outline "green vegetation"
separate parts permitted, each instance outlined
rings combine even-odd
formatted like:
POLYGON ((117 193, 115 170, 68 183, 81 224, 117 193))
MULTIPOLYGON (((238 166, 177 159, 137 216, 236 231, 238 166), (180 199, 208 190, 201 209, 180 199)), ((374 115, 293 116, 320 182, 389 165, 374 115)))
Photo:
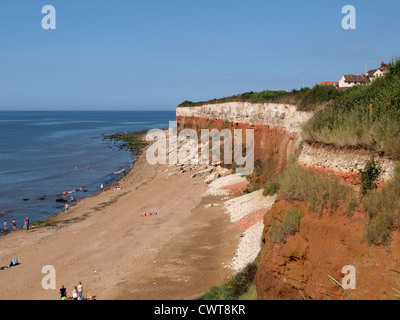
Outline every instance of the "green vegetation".
POLYGON ((355 197, 355 192, 348 186, 341 183, 334 177, 326 177, 310 170, 303 170, 298 164, 295 159, 291 159, 285 172, 279 176, 278 182, 281 196, 287 200, 304 201, 308 202, 309 208, 312 212, 318 212, 322 214, 324 208, 328 209, 331 215, 335 210, 341 206, 346 207, 355 197))
POLYGON ((188 101, 186 100, 177 107, 185 107, 196 106, 206 104, 213 104, 231 102, 264 102, 271 101, 280 96, 288 94, 286 91, 275 91, 268 90, 260 92, 248 92, 236 95, 229 97, 204 101, 196 102, 188 101))
POLYGON ((381 215, 377 215, 379 216, 374 217, 369 224, 367 230, 367 237, 369 244, 378 245, 383 244, 381 245, 386 245, 389 243, 391 239, 390 234, 390 225, 386 219, 381 215))
POLYGON ((389 71, 384 77, 377 79, 370 84, 355 86, 339 94, 331 103, 321 110, 319 110, 309 122, 303 126, 303 131, 305 139, 310 142, 319 142, 327 144, 332 144, 338 147, 361 147, 385 153, 397 160, 400 158, 400 60, 396 59, 390 64, 389 71))
POLYGON ((367 231, 367 238, 369 243, 374 245, 387 244, 390 242, 390 232, 400 228, 400 167, 396 167, 395 174, 393 179, 383 186, 382 190, 379 192, 375 190, 371 190, 367 191, 362 201, 363 201, 364 207, 370 218, 370 222, 367 231))
POLYGON ((128 133, 118 133, 111 135, 105 136, 105 139, 109 139, 114 141, 117 142, 121 141, 123 142, 120 146, 121 149, 126 148, 131 151, 135 152, 136 154, 140 154, 143 150, 148 144, 149 143, 145 140, 145 136, 147 133, 147 131, 136 131, 138 132, 128 133))
POLYGON ((362 195, 365 195, 367 191, 377 189, 377 187, 376 182, 380 175, 382 170, 375 162, 372 158, 371 160, 367 161, 367 162, 364 169, 360 170, 361 184, 361 190, 360 190, 362 195))
POLYGON ((272 196, 276 194, 279 190, 279 183, 275 181, 270 181, 272 182, 268 182, 266 186, 264 187, 263 194, 265 196, 272 196))
POLYGON ((246 299, 246 297, 252 296, 255 294, 250 294, 250 290, 254 290, 253 284, 255 275, 257 271, 257 261, 251 263, 245 268, 240 272, 233 277, 229 282, 220 286, 215 286, 210 289, 202 298, 202 300, 231 300, 246 299))
POLYGON ((296 105, 298 106, 298 110, 307 111, 315 110, 321 106, 341 96, 344 93, 331 86, 323 86, 317 85, 311 89, 309 88, 303 88, 299 90, 292 90, 292 92, 267 90, 259 92, 253 92, 253 91, 240 94, 229 97, 197 102, 185 101, 177 107, 186 107, 197 106, 205 104, 212 104, 232 102, 245 102, 258 103, 263 102, 284 103, 296 105))
POLYGON ((281 224, 277 227, 275 227, 275 223, 268 231, 269 239, 272 244, 281 243, 285 243, 288 236, 296 234, 300 228, 300 221, 303 216, 303 212, 299 209, 295 208, 291 208, 286 214, 281 224))
POLYGON ((297 111, 312 111, 317 110, 331 103, 336 99, 343 95, 343 91, 338 91, 335 87, 331 86, 325 86, 317 85, 310 89, 308 88, 303 88, 299 91, 294 91, 295 95, 294 96, 294 101, 291 102, 297 106, 297 111))

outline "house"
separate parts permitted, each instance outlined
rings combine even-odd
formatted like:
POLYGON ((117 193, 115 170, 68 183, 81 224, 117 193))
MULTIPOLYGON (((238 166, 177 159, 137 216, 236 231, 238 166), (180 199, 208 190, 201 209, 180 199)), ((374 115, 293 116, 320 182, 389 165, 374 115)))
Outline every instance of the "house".
POLYGON ((332 86, 337 88, 338 86, 339 88, 339 82, 334 82, 330 81, 332 82, 321 82, 320 85, 323 86, 332 86))
POLYGON ((381 77, 386 73, 387 73, 389 69, 389 65, 384 63, 382 60, 380 68, 369 70, 366 75, 368 75, 367 76, 371 82, 381 77))
POLYGON ((364 75, 343 75, 343 76, 339 82, 339 88, 349 88, 354 86, 355 85, 360 84, 369 83, 377 79, 378 78, 383 77, 385 73, 387 73, 389 69, 389 65, 384 63, 382 60, 380 68, 370 70, 364 75))
POLYGON ((347 88, 355 86, 353 85, 368 83, 370 82, 368 77, 364 75, 355 75, 349 74, 351 75, 343 75, 340 81, 339 82, 339 88, 347 88))

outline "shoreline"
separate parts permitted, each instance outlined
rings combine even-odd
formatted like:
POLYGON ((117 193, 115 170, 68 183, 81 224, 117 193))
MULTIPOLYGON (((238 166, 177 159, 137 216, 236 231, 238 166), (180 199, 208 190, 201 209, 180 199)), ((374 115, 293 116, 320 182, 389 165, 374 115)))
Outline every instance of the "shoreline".
MULTIPOLYGON (((124 148, 132 154, 132 158, 133 159, 129 160, 130 166, 126 166, 122 169, 121 174, 123 172, 122 176, 116 179, 112 182, 104 185, 104 192, 112 188, 120 182, 132 169, 140 154, 141 150, 146 148, 146 145, 135 148, 136 146, 131 148, 128 146, 126 140, 124 145, 119 148, 124 148)), ((30 229, 40 228, 42 224, 44 224, 48 221, 52 219, 65 212, 65 207, 59 211, 56 211, 47 217, 36 220, 30 221, 29 228, 30 229)), ((63 203, 68 205, 69 210, 77 205, 81 201, 87 198, 94 197, 103 192, 99 190, 97 191, 92 191, 90 194, 72 202, 68 201, 68 200, 63 203)), ((8 231, 4 232, 3 227, 0 232, 0 239, 9 235, 16 231, 24 231, 24 225, 20 226, 14 231, 10 225, 8 227, 8 231)), ((111 137, 121 135, 117 133, 109 136, 104 136, 103 140, 108 139, 111 141, 119 141, 111 137)), ((148 131, 138 131, 130 133, 131 135, 144 134, 148 131)), ((74 190, 74 192, 67 192, 67 196, 71 195, 73 193, 79 189, 74 190)), ((62 198, 62 192, 58 195, 62 198)), ((114 174, 117 172, 112 172, 109 174, 114 174)), ((78 189, 84 188, 82 187, 78 189)), ((57 199, 60 200, 61 198, 57 199)))
POLYGON ((203 196, 207 188, 202 178, 192 178, 190 172, 176 176, 167 175, 168 165, 148 165, 143 152, 124 176, 117 181, 123 190, 115 190, 112 186, 100 193, 81 199, 67 211, 46 219, 42 226, 35 226, 36 222, 32 224, 33 228, 27 231, 20 229, 0 238, 1 265, 7 265, 16 256, 21 264, 0 272, 0 280, 4 285, 0 291, 0 299, 21 300, 29 299, 38 300, 59 299, 58 289, 65 284, 70 296, 74 285, 82 280, 85 296, 95 296, 99 299, 136 300, 183 299, 208 290, 211 286, 223 284, 234 272, 226 267, 231 263, 237 247, 239 231, 219 205, 206 210, 205 206, 222 201, 215 196, 203 196), (44 290, 40 284, 44 276, 40 271, 45 264, 54 266, 57 274, 56 283, 57 289, 44 290), (159 215, 149 217, 141 216, 148 211, 160 211, 159 215))

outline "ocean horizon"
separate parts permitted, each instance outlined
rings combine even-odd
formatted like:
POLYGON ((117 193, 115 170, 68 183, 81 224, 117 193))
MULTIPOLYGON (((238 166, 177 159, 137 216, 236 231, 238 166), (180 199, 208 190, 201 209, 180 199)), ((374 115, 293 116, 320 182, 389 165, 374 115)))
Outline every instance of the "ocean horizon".
POLYGON ((56 215, 63 210, 64 203, 60 202, 63 192, 67 192, 66 200, 72 196, 76 201, 88 197, 99 191, 102 183, 106 187, 121 178, 133 164, 135 156, 132 152, 120 147, 120 143, 114 142, 104 137, 116 133, 133 132, 158 128, 167 128, 170 121, 175 121, 175 111, 0 111, 0 218, 1 222, 0 235, 4 235, 2 222, 7 221, 8 230, 12 230, 12 220, 16 219, 17 229, 21 228, 27 216, 31 223, 56 215))

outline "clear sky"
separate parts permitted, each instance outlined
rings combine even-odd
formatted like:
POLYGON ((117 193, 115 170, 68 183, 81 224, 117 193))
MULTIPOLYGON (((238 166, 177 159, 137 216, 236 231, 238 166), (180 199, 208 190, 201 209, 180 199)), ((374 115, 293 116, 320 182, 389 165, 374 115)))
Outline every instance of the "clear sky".
POLYGON ((322 81, 338 81, 344 73, 363 74, 366 61, 368 69, 379 66, 381 60, 388 61, 400 54, 400 0, 337 0, 333 1, 321 0, 140 0, 0 0, 0 110, 172 110, 184 100, 197 101, 223 97, 248 91, 274 90, 300 88, 303 84, 310 87, 322 81), (53 5, 56 10, 56 30, 43 30, 41 22, 44 15, 41 11, 44 5, 53 5), (342 29, 342 7, 349 4, 356 8, 356 30, 342 29))

